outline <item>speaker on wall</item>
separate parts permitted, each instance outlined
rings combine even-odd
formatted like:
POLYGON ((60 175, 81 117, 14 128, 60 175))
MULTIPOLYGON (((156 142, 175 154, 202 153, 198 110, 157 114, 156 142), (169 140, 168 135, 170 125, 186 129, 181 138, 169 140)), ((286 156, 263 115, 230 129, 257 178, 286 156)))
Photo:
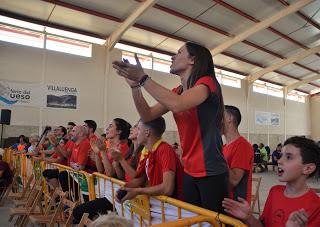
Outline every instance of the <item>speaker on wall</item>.
POLYGON ((0 124, 3 124, 10 125, 11 115, 11 110, 7 109, 1 109, 0 116, 0 124))

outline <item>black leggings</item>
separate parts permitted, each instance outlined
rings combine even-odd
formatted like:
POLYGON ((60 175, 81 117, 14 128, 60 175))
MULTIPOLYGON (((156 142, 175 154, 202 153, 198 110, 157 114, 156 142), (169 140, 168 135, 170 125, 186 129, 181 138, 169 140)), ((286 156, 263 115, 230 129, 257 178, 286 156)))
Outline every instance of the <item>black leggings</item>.
POLYGON ((222 203, 223 199, 228 197, 228 185, 229 177, 228 172, 222 174, 213 176, 203 177, 193 177, 185 173, 183 177, 183 193, 184 201, 192 204, 198 206, 214 211, 221 213, 223 213, 222 203))
POLYGON ((92 220, 96 215, 101 214, 107 214, 108 212, 113 210, 113 205, 105 198, 99 198, 88 202, 86 202, 75 207, 73 211, 73 222, 74 224, 78 224, 80 221, 84 213, 89 213, 89 218, 92 220))

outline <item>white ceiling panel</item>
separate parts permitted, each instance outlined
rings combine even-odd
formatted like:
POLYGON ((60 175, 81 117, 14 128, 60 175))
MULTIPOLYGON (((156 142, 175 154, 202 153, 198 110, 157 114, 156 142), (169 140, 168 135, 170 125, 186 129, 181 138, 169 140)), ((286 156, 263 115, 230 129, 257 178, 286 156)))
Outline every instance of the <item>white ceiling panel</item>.
POLYGON ((139 3, 135 1, 129 0, 117 0, 116 2, 109 0, 61 0, 64 2, 79 6, 85 8, 93 10, 102 13, 114 16, 120 18, 124 20, 125 19, 133 12, 135 8, 139 6, 139 3))
POLYGON ((311 72, 303 68, 293 64, 291 64, 286 66, 285 66, 279 69, 279 71, 287 73, 295 77, 299 78, 304 76, 308 74, 309 73, 311 72))
POLYGON ((252 65, 238 60, 235 60, 230 63, 225 65, 225 67, 239 71, 241 71, 241 72, 249 74, 251 72, 255 69, 257 69, 255 68, 262 69, 257 67, 256 67, 252 65))
POLYGON ((277 40, 281 39, 282 38, 272 32, 266 29, 265 29, 261 31, 257 33, 256 33, 248 38, 246 39, 252 42, 261 46, 264 46, 269 44, 277 40))
POLYGON ((307 46, 319 40, 320 38, 320 34, 318 29, 311 25, 309 25, 302 28, 297 31, 290 34, 289 37, 290 37, 306 45, 307 46))
POLYGON ((302 9, 300 11, 306 15, 310 17, 313 17, 313 20, 318 21, 319 24, 320 20, 320 14, 315 14, 317 13, 319 8, 320 8, 320 0, 316 0, 312 2, 306 6, 302 9))
POLYGON ((301 49, 296 45, 283 39, 281 39, 264 46, 268 49, 284 56, 288 56, 288 53, 298 50, 301 51, 301 49))
POLYGON ((247 55, 252 52, 256 51, 256 48, 254 48, 246 44, 242 43, 238 43, 234 45, 227 49, 226 52, 228 52, 236 55, 240 57, 247 55))
POLYGON ((204 13, 207 9, 215 5, 216 4, 214 1, 210 0, 202 0, 198 1, 190 0, 173 0, 175 1, 169 0, 159 0, 157 3, 162 6, 166 7, 181 13, 193 18, 197 18, 200 14, 204 13))
POLYGON ((199 26, 195 24, 190 23, 175 33, 175 35, 200 43, 204 45, 209 48, 212 48, 223 42, 227 40, 226 37, 217 33, 207 29, 199 26))
MULTIPOLYGON (((309 56, 303 59, 298 61, 298 63, 305 65, 307 65, 314 62, 320 61, 320 58, 320 57, 316 55, 313 55, 309 56)), ((319 63, 319 68, 320 66, 320 62, 319 63)))
POLYGON ((54 6, 53 4, 48 3, 37 0, 25 0, 21 1, 7 0, 1 0, 0 3, 0 8, 12 12, 23 15, 27 15, 30 17, 43 20, 47 20, 54 6))
POLYGON ((65 8, 66 7, 56 6, 54 11, 51 16, 49 21, 52 22, 59 24, 64 24, 64 25, 96 33, 106 35, 106 36, 111 34, 113 30, 115 30, 119 25, 119 23, 115 22, 102 18, 94 16, 84 13, 65 8))
POLYGON ((274 14, 284 7, 277 1, 275 0, 243 0, 239 1, 231 0, 225 0, 227 3, 256 18, 257 19, 262 20, 274 14))
POLYGON ((302 18, 295 14, 292 14, 279 20, 273 24, 272 23, 272 27, 278 30, 287 35, 292 33, 300 29, 306 25, 306 21, 302 19, 302 18))
POLYGON ((218 4, 212 8, 198 18, 200 20, 206 23, 219 28, 225 31, 235 35, 243 31, 254 24, 252 22, 237 14, 229 10, 224 7, 218 4))
POLYGON ((168 38, 165 39, 160 43, 156 46, 155 47, 160 49, 174 53, 177 53, 180 47, 184 45, 184 42, 179 41, 174 39, 168 38))
POLYGON ((234 61, 234 59, 224 55, 220 54, 217 54, 219 55, 213 57, 214 64, 221 66, 225 66, 229 64, 234 61))
POLYGON ((270 65, 275 59, 280 59, 274 56, 262 51, 258 50, 255 51, 250 53, 244 56, 246 60, 247 59, 250 60, 254 62, 260 63, 266 66, 270 65))
POLYGON ((306 64, 306 66, 318 71, 320 71, 320 59, 318 56, 319 60, 308 64, 306 64))
POLYGON ((132 27, 128 30, 127 30, 123 36, 124 41, 125 40, 133 41, 136 43, 142 44, 147 46, 154 47, 158 45, 158 44, 162 42, 167 38, 161 35, 145 31, 141 31, 143 30, 136 28, 132 27))
POLYGON ((161 11, 157 9, 151 8, 141 16, 137 22, 137 23, 157 29, 163 31, 170 33, 174 33, 180 29, 188 23, 188 21, 181 19, 180 18, 167 13, 161 11))
POLYGON ((308 84, 304 84, 302 85, 297 89, 299 89, 310 92, 318 87, 308 84))

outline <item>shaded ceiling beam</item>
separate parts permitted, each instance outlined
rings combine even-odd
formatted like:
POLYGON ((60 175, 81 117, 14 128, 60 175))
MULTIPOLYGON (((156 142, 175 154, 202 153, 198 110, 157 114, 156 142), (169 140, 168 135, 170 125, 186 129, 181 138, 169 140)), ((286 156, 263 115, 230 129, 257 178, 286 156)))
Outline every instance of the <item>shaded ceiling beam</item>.
POLYGON ((259 31, 268 27, 272 24, 284 17, 290 15, 290 14, 295 12, 299 9, 311 2, 313 0, 300 0, 281 10, 273 15, 262 21, 254 25, 248 29, 241 33, 236 36, 230 40, 223 43, 219 45, 215 48, 211 50, 212 55, 214 56, 218 54, 237 43, 242 41, 259 31))
POLYGON ((113 48, 117 42, 121 39, 122 35, 136 22, 143 13, 144 13, 151 7, 155 4, 157 0, 147 0, 141 4, 125 21, 121 23, 120 27, 118 28, 114 31, 112 33, 106 41, 107 48, 109 49, 109 50, 113 48))
MULTIPOLYGON (((208 29, 223 35, 230 37, 236 36, 232 34, 225 31, 221 29, 208 24, 190 17, 185 15, 166 7, 162 6, 156 3, 153 7, 157 9, 180 18, 208 29)), ((250 46, 267 53, 282 59, 286 59, 285 57, 277 53, 251 42, 247 40, 243 40, 242 42, 250 46)), ((250 16, 251 15, 246 15, 245 13, 222 1, 218 0, 215 2, 219 3, 228 8, 230 7, 232 11, 234 11, 247 18, 255 22, 261 22, 256 19, 250 16)), ((298 63, 292 63, 307 70, 315 73, 319 73, 317 71, 313 69, 298 63)), ((250 64, 257 65, 256 63, 249 62, 246 60, 242 58, 237 57, 233 54, 233 58, 246 62, 250 64)), ((223 54, 228 56, 229 53, 223 52, 223 54)), ((288 77, 296 79, 295 77, 291 76, 288 77)), ((278 73, 284 75, 284 74, 278 71, 278 73)), ((286 37, 290 40, 292 38, 288 37, 286 37)), ((310 49, 307 46, 306 49, 310 49)), ((261 66, 259 65, 259 67, 263 67, 261 66)), ((284 34, 281 35, 285 36, 284 34)))
MULTIPOLYGON (((262 22, 261 21, 248 14, 233 6, 227 3, 222 0, 212 0, 235 13, 239 14, 239 15, 248 19, 256 23, 262 22)), ((271 27, 268 27, 267 29, 275 34, 276 34, 286 40, 304 49, 308 49, 310 48, 305 45, 277 30, 271 27)), ((318 54, 316 55, 320 57, 320 54, 318 54)), ((271 54, 275 56, 277 55, 271 54)))
POLYGON ((309 75, 308 78, 304 79, 303 79, 300 81, 294 83, 287 86, 286 87, 286 91, 289 92, 303 85, 319 79, 320 79, 320 74, 312 74, 312 76, 309 75))
POLYGON ((317 46, 312 48, 308 50, 305 50, 293 55, 290 57, 284 60, 274 64, 264 69, 253 74, 248 77, 248 81, 251 82, 251 83, 260 78, 267 73, 271 72, 275 70, 285 66, 294 62, 305 58, 316 53, 320 52, 320 45, 317 46))
MULTIPOLYGON (((85 8, 73 5, 69 3, 62 2, 58 0, 43 0, 41 1, 47 2, 61 6, 70 9, 91 15, 107 19, 116 22, 122 22, 123 20, 119 18, 105 14, 100 13, 92 10, 89 10, 85 8)), ((133 26, 147 31, 162 35, 165 37, 171 38, 179 41, 184 42, 188 41, 187 39, 174 35, 148 27, 143 25, 137 24, 133 25, 133 26)), ((35 23, 43 24, 44 23, 48 23, 50 22, 45 22, 35 19, 28 17, 22 16, 12 13, 10 13, 6 14, 10 17, 35 23)), ((256 63, 242 58, 237 56, 233 55, 233 57, 237 57, 236 59, 256 66, 264 68, 261 64, 256 63)), ((297 78, 288 74, 278 71, 274 71, 277 73, 296 80, 300 80, 297 78)), ((95 37, 100 38, 106 39, 106 37, 92 33, 88 34, 87 35, 93 34, 91 36, 95 37)), ((86 34, 86 32, 81 32, 81 30, 77 30, 77 29, 72 32, 76 32, 80 34, 86 34)), ((68 28, 68 27, 58 25, 54 28, 58 28, 63 29, 68 28)), ((121 40, 121 44, 125 42, 130 43, 130 42, 121 40)), ((53 23, 50 23, 50 25, 48 24, 49 27, 53 23)), ((320 87, 319 85, 313 85, 319 87, 320 87)), ((229 54, 228 52, 229 56, 232 56, 229 54)))
MULTIPOLYGON (((320 30, 320 24, 318 23, 314 20, 306 15, 300 11, 297 11, 296 14, 300 16, 303 19, 315 27, 320 30)), ((286 6, 289 6, 290 5, 287 1, 283 0, 277 0, 281 3, 286 6)))

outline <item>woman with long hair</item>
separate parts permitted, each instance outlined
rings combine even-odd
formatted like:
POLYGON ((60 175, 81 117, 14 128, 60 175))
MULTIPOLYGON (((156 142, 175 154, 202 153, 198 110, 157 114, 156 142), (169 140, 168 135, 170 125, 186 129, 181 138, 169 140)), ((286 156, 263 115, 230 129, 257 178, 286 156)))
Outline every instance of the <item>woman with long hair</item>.
POLYGON ((122 179, 123 175, 117 172, 117 169, 114 168, 114 161, 111 155, 112 151, 119 151, 124 156, 125 156, 132 141, 128 139, 130 132, 131 125, 123 119, 119 118, 114 118, 109 124, 106 129, 106 135, 107 143, 100 139, 90 141, 91 147, 95 154, 95 158, 96 166, 99 172, 107 175, 108 176, 114 177, 122 179))
MULTIPOLYGON (((144 157, 140 155, 143 147, 137 143, 137 128, 135 124, 130 130, 130 135, 129 133, 128 139, 132 141, 132 143, 129 148, 125 155, 119 150, 115 149, 111 151, 111 156, 113 160, 113 164, 114 170, 117 174, 117 178, 124 178, 127 183, 131 179, 133 179, 136 175, 136 170, 138 167, 139 163, 144 157)), ((83 213, 89 213, 89 218, 92 219, 99 214, 106 214, 113 209, 113 206, 107 198, 103 197, 104 198, 98 198, 94 200, 87 202, 77 206, 73 211, 74 223, 79 223, 83 213)), ((124 122, 117 125, 125 125, 124 122)), ((115 119, 114 121, 119 123, 119 121, 115 119)), ((112 139, 111 142, 115 142, 112 139)), ((120 128, 122 126, 117 126, 120 128)))
POLYGON ((181 85, 171 90, 165 88, 153 80, 146 74, 142 68, 137 55, 135 55, 137 65, 130 64, 127 60, 121 61, 114 61, 113 66, 117 71, 120 76, 125 77, 132 90, 132 94, 136 108, 143 121, 146 122, 159 117, 169 111, 173 112, 173 115, 176 122, 180 138, 181 146, 183 151, 182 158, 184 165, 183 190, 185 201, 195 205, 219 212, 222 212, 222 202, 223 198, 228 196, 228 168, 222 153, 222 141, 220 132, 223 120, 224 106, 221 88, 215 76, 213 60, 209 50, 203 46, 190 42, 186 42, 179 50, 177 54, 172 57, 171 73, 179 76, 181 80, 181 85), (155 99, 159 102, 155 105, 150 107, 143 96, 141 89, 142 87, 155 99))

